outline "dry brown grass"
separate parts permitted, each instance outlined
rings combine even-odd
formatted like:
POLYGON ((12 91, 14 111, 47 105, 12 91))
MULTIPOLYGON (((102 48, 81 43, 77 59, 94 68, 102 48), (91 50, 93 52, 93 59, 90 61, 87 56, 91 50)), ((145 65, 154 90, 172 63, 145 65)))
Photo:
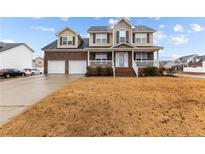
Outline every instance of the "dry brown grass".
POLYGON ((65 86, 60 90, 49 96, 33 107, 3 126, 0 130, 0 136, 205 136, 205 79, 181 78, 174 77, 132 78, 104 78, 83 78, 65 86))

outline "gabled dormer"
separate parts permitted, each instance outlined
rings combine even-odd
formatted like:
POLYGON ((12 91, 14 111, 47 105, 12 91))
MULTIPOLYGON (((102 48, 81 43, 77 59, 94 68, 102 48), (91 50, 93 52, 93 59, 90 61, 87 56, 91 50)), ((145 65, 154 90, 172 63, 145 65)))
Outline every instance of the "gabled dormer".
POLYGON ((68 27, 66 27, 64 28, 56 34, 58 38, 57 41, 57 48, 78 48, 81 43, 82 43, 82 39, 79 34, 74 31, 70 28, 68 27))
POLYGON ((114 42, 113 40, 113 45, 119 44, 120 43, 124 43, 131 44, 132 40, 131 36, 132 32, 133 25, 125 18, 122 18, 110 28, 114 29, 113 30, 114 37, 113 38, 114 42))

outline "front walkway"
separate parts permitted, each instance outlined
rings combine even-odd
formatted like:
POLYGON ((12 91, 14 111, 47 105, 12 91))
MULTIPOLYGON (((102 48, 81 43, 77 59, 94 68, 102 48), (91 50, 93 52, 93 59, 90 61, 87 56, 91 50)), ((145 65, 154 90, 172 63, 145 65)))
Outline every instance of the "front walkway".
POLYGON ((29 107, 33 105, 40 100, 48 95, 52 93, 61 87, 66 83, 70 82, 77 79, 81 77, 81 76, 56 75, 55 75, 48 75, 50 76, 45 76, 31 77, 22 79, 18 79, 1 82, 0 85, 1 89, 0 90, 0 125, 4 123, 11 118, 16 115, 22 112, 29 107))

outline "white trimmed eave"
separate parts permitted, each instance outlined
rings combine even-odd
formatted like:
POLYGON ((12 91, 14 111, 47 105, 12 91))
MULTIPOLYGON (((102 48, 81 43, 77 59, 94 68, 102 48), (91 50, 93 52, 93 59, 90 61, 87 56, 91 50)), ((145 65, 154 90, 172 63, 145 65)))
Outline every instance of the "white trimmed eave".
POLYGON ((114 28, 119 22, 123 20, 129 25, 133 28, 135 28, 135 26, 129 21, 125 18, 123 17, 121 17, 116 23, 111 26, 111 28, 114 28))
POLYGON ((86 50, 84 49, 69 49, 61 48, 63 49, 58 48, 60 49, 46 49, 43 51, 52 52, 81 52, 86 50))
POLYGON ((102 51, 132 51, 133 49, 133 51, 148 52, 153 52, 161 50, 161 48, 146 48, 148 47, 144 48, 139 48, 135 47, 137 48, 85 48, 86 51, 97 51, 95 52, 102 51))
POLYGON ((125 43, 119 43, 109 48, 114 48, 121 45, 126 45, 131 47, 136 48, 136 46, 130 44, 123 42, 125 43))

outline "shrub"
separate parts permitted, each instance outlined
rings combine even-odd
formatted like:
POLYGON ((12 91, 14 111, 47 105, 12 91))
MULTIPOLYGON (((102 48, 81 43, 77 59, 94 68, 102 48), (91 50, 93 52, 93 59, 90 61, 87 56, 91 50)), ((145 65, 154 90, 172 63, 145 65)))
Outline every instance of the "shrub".
POLYGON ((96 69, 96 75, 101 76, 102 72, 102 67, 101 66, 97 66, 96 69))
POLYGON ((145 67, 143 71, 145 76, 155 76, 159 75, 159 69, 156 67, 145 67))
POLYGON ((100 75, 103 76, 107 76, 107 69, 104 67, 102 67, 101 70, 100 75))
POLYGON ((106 68, 107 76, 113 76, 113 68, 111 67, 106 67, 105 70, 106 68))
POLYGON ((88 65, 87 70, 86 76, 112 76, 113 75, 113 71, 112 67, 99 67, 101 66, 95 67, 89 66, 88 65))
POLYGON ((175 72, 175 68, 173 66, 172 68, 166 69, 167 76, 168 75, 173 75, 175 72))
POLYGON ((159 70, 160 75, 163 76, 166 69, 165 67, 160 67, 159 70))
POLYGON ((87 71, 86 76, 95 76, 96 75, 96 71, 95 68, 91 67, 92 66, 87 66, 87 71))

